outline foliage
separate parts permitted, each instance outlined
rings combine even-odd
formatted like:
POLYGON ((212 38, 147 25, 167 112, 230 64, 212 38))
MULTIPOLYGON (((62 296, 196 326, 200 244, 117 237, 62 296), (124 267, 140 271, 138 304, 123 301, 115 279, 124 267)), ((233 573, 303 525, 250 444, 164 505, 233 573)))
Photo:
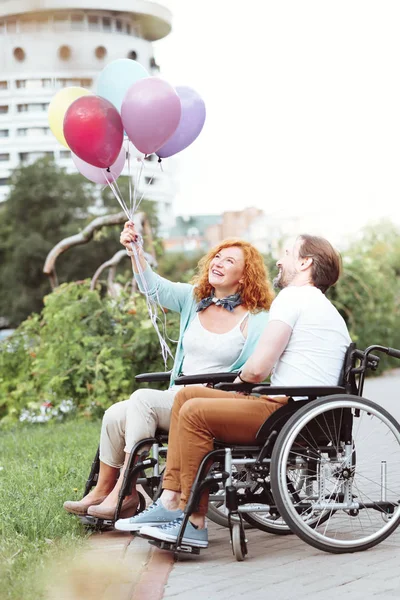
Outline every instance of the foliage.
POLYGON ((196 268, 199 261, 203 254, 203 253, 183 253, 167 253, 159 260, 158 271, 165 277, 173 281, 185 282, 190 282, 196 272, 196 268))
POLYGON ((84 544, 85 532, 77 519, 70 516, 61 509, 64 500, 80 498, 98 442, 100 423, 70 421, 66 423, 16 427, 1 433, 0 442, 0 598, 11 600, 38 600, 47 597, 44 592, 45 576, 57 558, 69 565, 71 552, 76 553, 84 544))
MULTIPOLYGON (((364 229, 360 239, 352 244, 343 255, 343 273, 338 283, 328 294, 346 321, 352 338, 361 349, 373 344, 379 344, 392 347, 400 348, 400 245, 399 231, 391 224, 383 222, 364 229)), ((380 369, 399 365, 398 361, 382 356, 380 369)))
MULTIPOLYGON (((79 174, 69 174, 46 157, 31 165, 18 168, 13 173, 9 197, 0 208, 0 316, 7 318, 13 328, 30 314, 41 311, 43 296, 50 291, 49 281, 42 271, 47 254, 61 239, 79 232, 99 213, 120 211, 118 203, 108 188, 100 197, 96 187, 79 174)), ((57 259, 57 274, 60 282, 82 279, 92 276, 98 267, 112 256, 119 248, 120 226, 102 228, 89 243, 70 249, 57 259)), ((147 213, 153 228, 157 227, 158 222, 154 203, 144 200, 139 208, 147 213)), ((121 183, 121 190, 126 200, 130 196, 127 181, 121 183)))
MULTIPOLYGON (((143 296, 136 295, 133 302, 126 293, 117 301, 108 297, 102 298, 99 291, 90 291, 88 281, 62 285, 45 299, 45 307, 40 315, 34 315, 26 320, 12 337, 3 342, 0 351, 0 416, 8 415, 6 421, 17 417, 23 408, 37 408, 44 402, 50 402, 54 407, 65 401, 73 402, 80 414, 98 414, 113 403, 128 398, 135 388, 134 376, 138 373, 165 370, 158 339, 149 317, 143 296)), ((169 312, 166 316, 169 337, 177 340, 178 322, 177 316, 169 312)))

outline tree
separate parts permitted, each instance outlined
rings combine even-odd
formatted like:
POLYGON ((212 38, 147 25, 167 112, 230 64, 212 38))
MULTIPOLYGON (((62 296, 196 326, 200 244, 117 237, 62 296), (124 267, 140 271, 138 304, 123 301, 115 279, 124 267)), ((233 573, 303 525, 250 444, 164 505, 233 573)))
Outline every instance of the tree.
MULTIPOLYGON (((9 196, 0 210, 0 315, 7 318, 11 326, 15 326, 33 312, 40 312, 43 305, 43 298, 50 290, 49 280, 42 271, 47 254, 60 240, 81 230, 94 218, 94 207, 96 207, 96 217, 100 213, 121 211, 119 206, 108 187, 99 197, 98 189, 79 174, 69 174, 49 159, 43 158, 31 165, 19 168, 13 174, 9 196)), ((105 228, 97 233, 92 241, 85 245, 73 248, 60 257, 57 263, 57 272, 60 283, 73 280, 81 280, 92 276, 98 267, 107 260, 120 248, 119 243, 120 226, 105 228)), ((158 223, 154 204, 143 201, 139 209, 148 211, 153 225, 158 223)), ((122 180, 120 190, 127 202, 129 195, 128 182, 122 180)), ((126 266, 122 265, 121 270, 131 270, 127 261, 126 266)))

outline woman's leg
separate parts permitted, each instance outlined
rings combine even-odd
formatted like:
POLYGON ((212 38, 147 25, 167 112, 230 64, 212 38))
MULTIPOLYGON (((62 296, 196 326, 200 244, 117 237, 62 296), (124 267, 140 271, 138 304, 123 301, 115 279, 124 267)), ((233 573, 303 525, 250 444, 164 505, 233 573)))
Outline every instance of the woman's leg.
MULTIPOLYGON (((127 464, 130 458, 130 453, 134 445, 142 439, 154 436, 157 428, 168 430, 172 404, 176 391, 172 390, 163 391, 147 389, 142 389, 134 392, 129 400, 115 405, 123 404, 125 412, 122 419, 121 411, 109 415, 106 426, 103 426, 100 447, 100 458, 103 463, 122 466, 118 477, 112 488, 101 503, 91 508, 87 513, 98 517, 111 518, 117 505, 119 492, 121 488, 127 464)), ((135 515, 139 499, 136 489, 136 477, 132 484, 131 493, 124 500, 123 509, 135 515)))

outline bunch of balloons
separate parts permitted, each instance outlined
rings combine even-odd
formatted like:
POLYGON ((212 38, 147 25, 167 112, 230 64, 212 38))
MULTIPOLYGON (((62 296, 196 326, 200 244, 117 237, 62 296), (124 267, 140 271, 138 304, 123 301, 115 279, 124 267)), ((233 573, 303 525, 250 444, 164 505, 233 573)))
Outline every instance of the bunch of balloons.
POLYGON ((136 158, 156 153, 160 159, 170 157, 188 147, 199 135, 204 125, 206 113, 204 101, 196 91, 186 86, 174 88, 166 81, 158 77, 150 76, 140 63, 129 59, 118 59, 108 64, 101 72, 97 82, 96 95, 81 87, 64 88, 55 95, 50 103, 48 115, 50 128, 59 142, 72 151, 72 157, 79 172, 95 183, 111 183, 117 179, 125 166, 126 150, 123 145, 125 134, 137 151, 136 158))

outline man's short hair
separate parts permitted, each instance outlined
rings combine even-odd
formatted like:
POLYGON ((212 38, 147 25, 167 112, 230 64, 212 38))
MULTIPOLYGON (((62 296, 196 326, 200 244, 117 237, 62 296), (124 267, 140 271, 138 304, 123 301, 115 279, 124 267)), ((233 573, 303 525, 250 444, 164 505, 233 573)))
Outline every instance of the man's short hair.
POLYGON ((312 284, 324 293, 333 285, 337 282, 341 272, 342 263, 340 254, 333 247, 325 238, 303 234, 298 237, 302 242, 299 251, 299 258, 312 258, 311 273, 312 284))

